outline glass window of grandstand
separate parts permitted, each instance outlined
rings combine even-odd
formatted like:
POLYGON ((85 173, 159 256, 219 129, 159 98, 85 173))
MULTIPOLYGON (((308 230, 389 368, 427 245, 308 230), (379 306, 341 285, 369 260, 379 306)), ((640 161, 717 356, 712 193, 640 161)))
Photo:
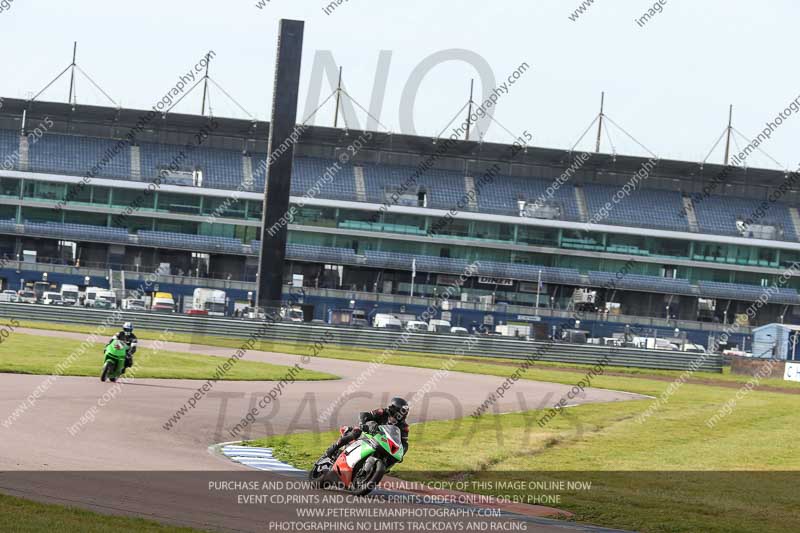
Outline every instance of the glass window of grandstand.
POLYGON ((693 259, 702 261, 750 266, 774 267, 778 267, 777 256, 777 251, 765 248, 748 247, 744 246, 709 243, 695 243, 693 259))
POLYGON ((238 199, 231 197, 213 197, 207 196, 203 198, 203 205, 202 214, 209 216, 223 218, 245 218, 246 201, 242 199, 238 199))
POLYGON ((344 236, 316 234, 301 232, 290 232, 288 235, 288 242, 294 244, 300 244, 322 246, 328 247, 351 248, 353 243, 350 239, 344 236))
POLYGON ((201 197, 196 195, 180 194, 173 193, 159 192, 158 197, 158 204, 157 209, 161 211, 166 211, 174 213, 189 214, 199 214, 201 197))
POLYGON ((518 226, 517 233, 517 242, 532 245, 547 245, 556 246, 558 242, 558 230, 533 226, 518 226))
POLYGON ((787 268, 794 266, 792 265, 800 264, 800 252, 785 250, 780 250, 780 267, 787 268))
POLYGON ((131 207, 134 209, 147 209, 152 210, 154 207, 155 196, 154 192, 140 189, 114 189, 112 192, 112 204, 116 207, 131 207))
POLYGON ((514 229, 512 225, 488 222, 471 221, 471 225, 472 227, 471 236, 481 239, 508 242, 513 242, 514 238, 514 229))
POLYGON ((567 248, 585 250, 603 250, 603 240, 601 234, 581 231, 563 230, 561 241, 561 246, 567 248))
POLYGON ((644 236, 634 235, 608 234, 606 242, 606 252, 642 255, 649 255, 647 244, 647 240, 644 236))
POLYGON ((385 213, 384 216, 382 230, 395 233, 418 235, 426 235, 425 224, 425 218, 420 216, 392 213, 385 213))
POLYGON ((650 255, 689 258, 691 242, 687 241, 672 239, 654 239, 647 239, 647 244, 646 248, 650 255))
POLYGON ((438 236, 472 237, 483 233, 481 230, 480 233, 477 227, 488 223, 472 221, 454 218, 455 219, 447 219, 442 218, 438 219, 433 219, 431 223, 431 231, 435 231, 438 236))
POLYGON ((299 207, 293 204, 296 210, 292 223, 302 225, 308 225, 326 227, 336 227, 336 212, 335 208, 309 206, 299 207))
POLYGON ((90 204, 92 201, 93 191, 93 187, 85 184, 81 188, 80 183, 76 183, 67 185, 67 199, 69 203, 86 204, 90 204))
POLYGON ((99 213, 88 211, 76 211, 64 210, 64 222, 68 223, 86 225, 106 227, 108 215, 104 213, 99 213))
POLYGON ((96 187, 92 187, 91 195, 91 202, 94 204, 109 205, 110 199, 110 189, 106 187, 98 187, 94 186, 96 187))
POLYGON ((252 226, 240 226, 236 225, 238 226, 233 226, 234 230, 233 237, 238 239, 244 244, 250 244, 254 240, 260 240, 260 228, 252 226))
POLYGON ((28 180, 25 182, 24 197, 28 199, 47 200, 57 201, 62 200, 65 198, 66 184, 62 183, 43 182, 28 180))
POLYGON ((17 206, 11 205, 0 205, 0 220, 6 221, 9 220, 16 220, 17 206))
POLYGON ((376 215, 376 211, 356 210, 350 210, 340 209, 338 219, 339 221, 338 226, 341 228, 358 229, 365 230, 378 229, 375 225, 377 220, 378 225, 380 222, 382 217, 376 215))
POLYGON ((45 208, 22 207, 22 220, 32 222, 62 222, 62 213, 65 211, 45 208))
POLYGON ((142 230, 151 231, 153 230, 156 219, 144 217, 134 217, 136 216, 121 217, 111 216, 111 223, 112 227, 128 229, 129 233, 137 233, 142 230))
POLYGON ((263 201, 247 200, 247 218, 249 219, 262 220, 263 216, 263 201))
POLYGON ((13 178, 0 178, 0 195, 7 197, 12 197, 16 198, 19 197, 20 189, 20 180, 13 178))
POLYGON ((194 235, 198 234, 198 223, 191 221, 157 219, 155 225, 156 231, 174 233, 190 234, 194 235))

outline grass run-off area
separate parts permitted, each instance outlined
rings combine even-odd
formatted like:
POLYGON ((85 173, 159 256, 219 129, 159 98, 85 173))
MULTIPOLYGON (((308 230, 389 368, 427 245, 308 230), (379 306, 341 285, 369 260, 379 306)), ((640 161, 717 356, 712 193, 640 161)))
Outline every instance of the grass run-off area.
POLYGON ((109 531, 120 533, 190 533, 197 530, 159 524, 145 519, 103 515, 84 510, 56 505, 40 503, 0 494, 0 531, 27 533, 38 533, 48 531, 56 531, 60 533, 105 533, 109 531))
MULTIPOLYGON (((682 372, 608 368, 605 375, 593 377, 592 386, 658 397, 672 387, 673 391, 647 419, 639 418, 656 400, 642 400, 571 407, 541 428, 537 424, 542 411, 413 424, 410 437, 411 446, 407 460, 392 471, 396 476, 415 481, 468 480, 506 481, 561 480, 592 482, 592 490, 481 490, 487 494, 535 500, 576 514, 576 520, 609 527, 648 532, 722 532, 757 531, 761 533, 800 531, 800 508, 797 504, 796 481, 800 475, 800 394, 790 394, 799 384, 776 379, 762 380, 757 389, 736 398, 750 378, 746 376, 695 372, 691 379, 712 380, 715 384, 686 383, 676 388, 672 383, 682 372), (706 423, 729 401, 736 401, 731 411, 710 428, 706 423)), ((318 434, 304 433, 260 439, 251 444, 275 448, 276 456, 297 466, 308 467, 336 437, 334 432, 318 434)), ((583 376, 585 366, 537 363, 522 378, 574 385, 583 376)), ((517 363, 493 364, 476 357, 461 357, 451 371, 507 376, 515 371, 517 363)), ((439 369, 448 357, 404 352, 390 356, 385 363, 439 369)), ((320 356, 370 362, 381 352, 330 345, 324 348, 320 356)), ((237 348, 243 339, 204 337, 175 334, 173 341, 237 348)), ((263 342, 254 349, 308 355, 310 347, 300 344, 263 342)), ((91 331, 90 327, 51 324, 52 330, 91 331)), ((142 332, 140 338, 158 338, 160 332, 142 332)), ((22 326, 41 327, 37 322, 22 326)))
MULTIPOLYGON (((482 489, 482 493, 540 503, 572 511, 580 522, 646 532, 714 532, 757 531, 761 533, 800 531, 800 514, 796 486, 800 471, 800 395, 757 391, 740 400, 733 411, 710 429, 705 421, 716 414, 721 405, 735 396, 736 389, 686 384, 675 392, 666 404, 641 423, 637 418, 654 400, 647 400, 583 405, 569 409, 542 428, 537 425, 541 411, 416 424, 411 427, 409 456, 392 473, 400 478, 418 481, 466 480, 479 482, 548 480, 592 482, 592 490, 574 491, 482 489)), ((250 444, 275 448, 275 456, 296 466, 308 468, 336 436, 335 432, 320 434, 304 433, 260 439, 250 444)), ((670 383, 637 378, 600 376, 594 386, 658 396, 670 383)))
MULTIPOLYGON (((567 384, 575 384, 589 367, 585 365, 537 361, 534 367, 527 371, 524 378, 567 384)), ((483 357, 455 357, 457 362, 451 370, 489 375, 507 376, 515 370, 520 361, 514 359, 494 358, 490 361, 483 357)), ((451 358, 447 355, 399 351, 384 360, 384 364, 424 368, 438 369, 451 358)), ((381 355, 380 351, 363 348, 326 344, 317 355, 324 358, 369 362, 381 355)), ((245 339, 180 333, 175 332, 169 339, 175 342, 233 348, 232 352, 242 346, 245 339)), ((312 345, 296 342, 281 342, 269 340, 263 340, 256 343, 253 350, 302 355, 312 355, 312 345)), ((20 327, 83 333, 91 333, 96 327, 72 324, 26 321, 20 321, 20 327)), ((626 367, 607 367, 605 371, 634 376, 658 376, 665 379, 676 378, 681 375, 681 371, 630 368, 626 367)), ((731 374, 727 368, 724 373, 694 372, 690 378, 697 380, 707 380, 744 385, 750 380, 749 376, 731 374)), ((773 379, 760 379, 758 386, 763 389, 776 388, 800 388, 800 382, 773 379)), ((139 339, 157 340, 164 332, 136 329, 139 339)))
MULTIPOLYGON (((0 372, 43 375, 55 373, 57 365, 74 353, 80 353, 63 371, 63 375, 78 376, 99 376, 103 362, 103 342, 92 345, 80 354, 82 341, 25 334, 20 332, 15 332, 0 343, 0 372)), ((140 346, 134 358, 134 366, 125 373, 137 378, 188 379, 206 380, 214 377, 218 366, 225 362, 227 358, 157 350, 140 346)), ((271 381, 283 379, 290 367, 259 362, 240 360, 220 378, 226 380, 246 380, 271 381)), ((304 369, 295 374, 296 380, 313 380, 336 379, 333 375, 304 369)))

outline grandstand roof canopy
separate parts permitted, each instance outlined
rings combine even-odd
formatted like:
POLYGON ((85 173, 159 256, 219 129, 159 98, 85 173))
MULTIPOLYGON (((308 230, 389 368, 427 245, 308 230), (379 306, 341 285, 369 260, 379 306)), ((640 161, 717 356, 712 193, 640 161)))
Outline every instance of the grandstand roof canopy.
MULTIPOLYGON (((22 115, 26 111, 26 130, 34 129, 44 117, 49 117, 55 124, 49 131, 106 138, 121 138, 151 111, 86 105, 4 98, 0 112, 0 129, 17 129, 21 127, 22 115)), ((656 169, 651 174, 659 178, 659 188, 665 188, 664 180, 674 180, 672 187, 680 188, 680 182, 691 182, 693 191, 701 184, 715 179, 745 187, 776 187, 784 181, 785 173, 777 170, 731 167, 726 171, 723 165, 671 160, 658 160, 656 169)), ((497 161, 519 168, 524 166, 553 167, 562 171, 572 163, 580 152, 531 146, 511 157, 511 145, 460 140, 447 150, 446 155, 437 161, 445 166, 448 160, 497 161)), ((269 122, 215 117, 218 125, 207 145, 216 148, 240 150, 253 153, 266 154, 269 122)), ((159 114, 148 123, 147 128, 137 136, 137 140, 174 144, 183 144, 208 121, 208 117, 171 112, 159 114)), ((365 145, 364 152, 389 152, 417 157, 435 154, 441 142, 428 137, 376 132, 365 145)), ((632 175, 641 169, 649 158, 599 153, 594 155, 584 164, 579 175, 587 176, 587 170, 597 182, 603 182, 603 174, 632 175)), ((342 129, 310 125, 303 132, 299 146, 335 149, 347 146, 357 135, 342 129)), ((725 188, 719 188, 716 194, 725 194, 725 188)))

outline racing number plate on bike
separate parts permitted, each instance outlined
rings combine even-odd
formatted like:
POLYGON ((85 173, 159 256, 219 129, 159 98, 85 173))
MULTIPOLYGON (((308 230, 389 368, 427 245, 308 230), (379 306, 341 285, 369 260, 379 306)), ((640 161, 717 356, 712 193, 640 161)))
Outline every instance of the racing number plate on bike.
POLYGON ((363 442, 357 440, 346 447, 344 452, 346 456, 346 462, 350 467, 354 467, 358 462, 361 458, 361 449, 363 442))

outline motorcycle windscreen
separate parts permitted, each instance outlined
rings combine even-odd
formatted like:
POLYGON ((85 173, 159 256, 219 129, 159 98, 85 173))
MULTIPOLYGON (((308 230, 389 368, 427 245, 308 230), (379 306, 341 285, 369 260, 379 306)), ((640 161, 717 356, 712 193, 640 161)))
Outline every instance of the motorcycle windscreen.
POLYGON ((389 450, 392 455, 395 456, 402 450, 402 435, 400 429, 395 425, 384 425, 379 427, 386 437, 389 443, 389 450))

